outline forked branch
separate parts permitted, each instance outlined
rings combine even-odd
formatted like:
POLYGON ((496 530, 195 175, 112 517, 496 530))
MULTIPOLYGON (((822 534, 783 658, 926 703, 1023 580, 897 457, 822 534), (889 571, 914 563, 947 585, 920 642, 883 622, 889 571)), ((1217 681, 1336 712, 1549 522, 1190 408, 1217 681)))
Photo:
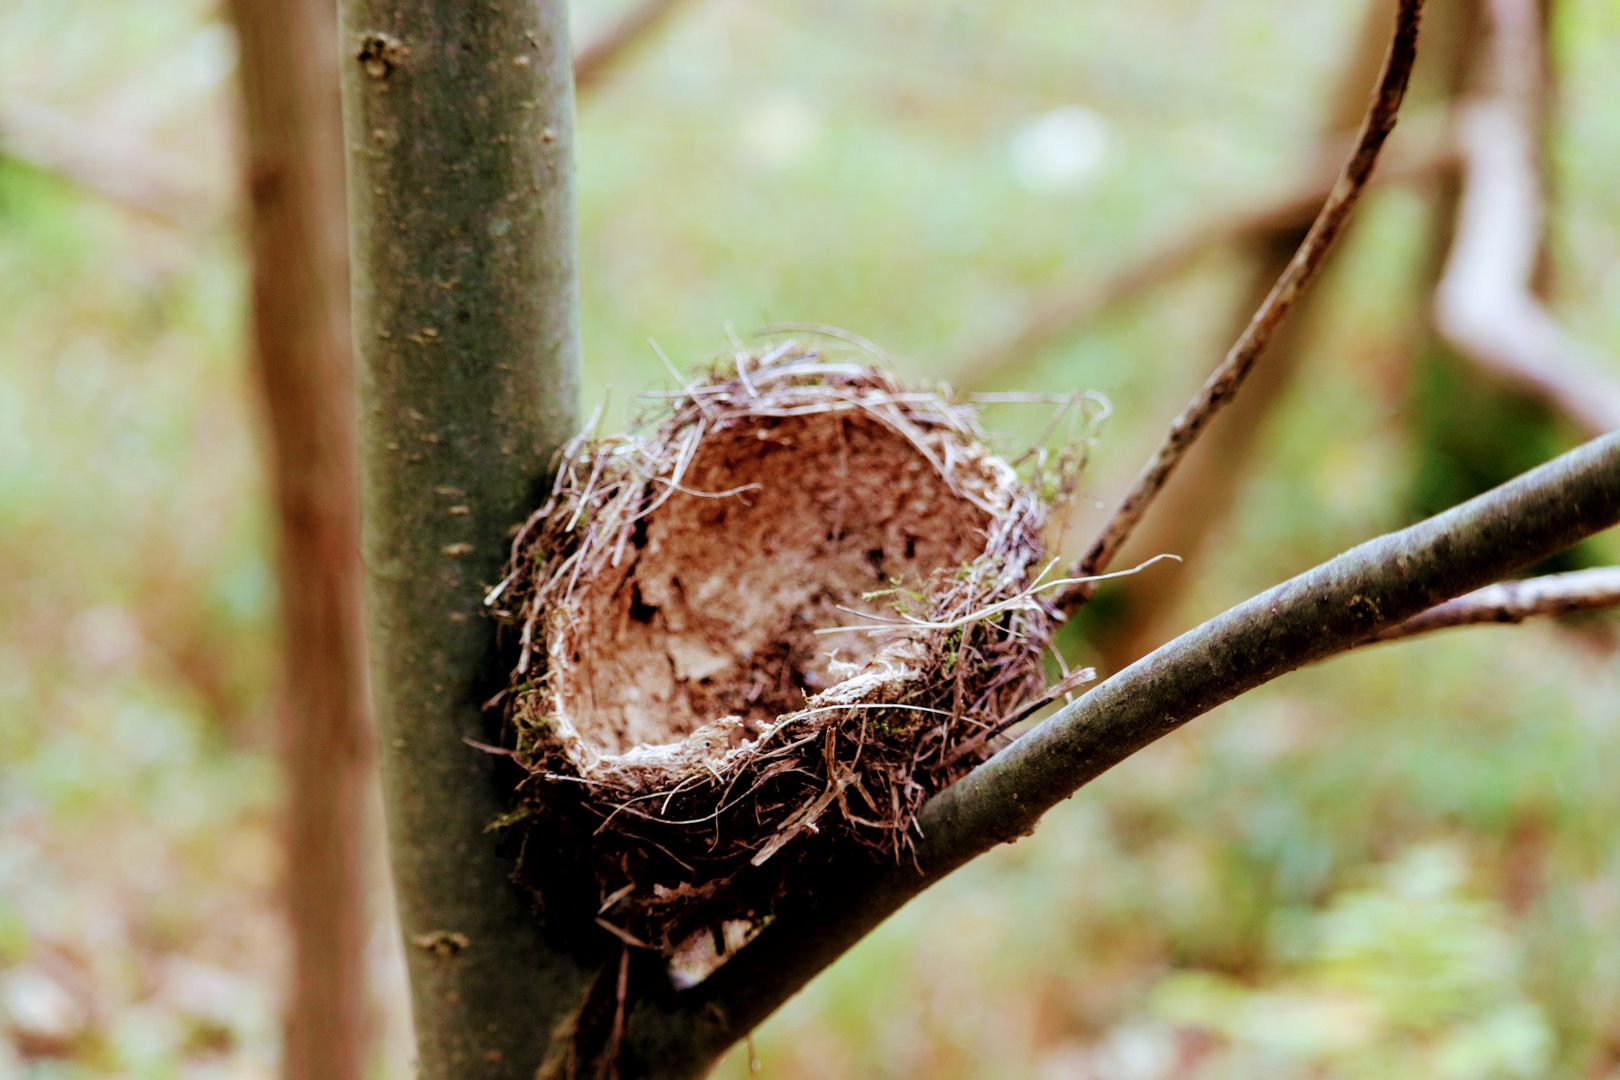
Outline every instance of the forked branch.
POLYGON ((1597 439, 1492 491, 1409 528, 1369 541, 1228 611, 1179 637, 1093 689, 924 806, 915 862, 883 869, 852 865, 824 876, 821 890, 795 899, 760 935, 706 981, 667 1003, 645 1002, 631 1019, 625 1045, 642 1062, 660 1062, 650 1076, 697 1076, 711 1056, 735 1041, 912 897, 975 856, 1030 832, 1047 810, 1108 769, 1199 715, 1289 671, 1339 652, 1454 597, 1518 570, 1620 521, 1620 433, 1597 439), (694 1024, 702 1033, 696 1046, 690 1040, 694 1024))
POLYGON ((1516 624, 1535 617, 1551 617, 1620 607, 1620 567, 1599 568, 1498 583, 1435 606, 1368 639, 1368 644, 1396 640, 1445 628, 1491 623, 1516 624))
MULTIPOLYGON (((1105 570, 1135 529, 1165 482, 1218 411, 1232 400, 1303 289, 1312 281, 1370 178, 1380 152, 1395 123, 1414 63, 1423 0, 1401 0, 1389 52, 1354 150, 1300 248, 1234 345, 1188 406, 1180 414, 1118 508, 1068 576, 1091 577, 1105 570)), ((1068 588, 1057 602, 1070 609, 1088 599, 1092 591, 1087 583, 1068 588)))

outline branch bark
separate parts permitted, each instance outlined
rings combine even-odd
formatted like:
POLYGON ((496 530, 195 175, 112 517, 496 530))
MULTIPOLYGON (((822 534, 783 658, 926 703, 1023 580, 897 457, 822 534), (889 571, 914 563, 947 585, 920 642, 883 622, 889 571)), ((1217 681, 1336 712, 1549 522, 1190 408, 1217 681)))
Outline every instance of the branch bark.
POLYGON ((503 809, 491 758, 463 742, 489 739, 480 705, 501 682, 492 624, 481 615, 482 586, 497 579, 509 533, 541 499, 549 457, 578 427, 579 334, 573 190, 573 93, 563 0, 491 0, 474 9, 427 0, 342 0, 343 98, 348 155, 355 336, 359 364, 363 516, 373 675, 391 853, 408 956, 421 1076, 429 1080, 530 1080, 544 1057, 552 1029, 578 1008, 592 978, 509 879, 512 863, 486 828, 503 809))
POLYGON ((1538 175, 1535 141, 1537 99, 1540 89, 1539 13, 1533 0, 1489 0, 1484 4, 1490 29, 1486 93, 1463 109, 1458 131, 1466 170, 1453 244, 1435 296, 1434 313, 1437 328, 1450 345, 1496 376, 1562 410, 1590 435, 1620 427, 1620 380, 1604 371, 1589 350, 1569 338, 1532 290, 1541 244, 1543 204, 1538 175))
MULTIPOLYGON (((1383 145, 1393 127, 1415 61, 1418 28, 1424 0, 1400 0, 1395 30, 1379 83, 1351 157, 1301 247, 1278 282, 1203 388, 1172 424, 1168 434, 1102 530, 1068 576, 1081 577, 1102 573, 1130 536, 1163 485, 1215 414, 1232 399, 1302 290, 1315 275, 1327 253, 1343 229, 1372 172, 1383 145)), ((1060 606, 1073 608, 1091 596, 1090 584, 1070 586, 1057 598, 1060 606)))
POLYGON ((1367 640, 1364 644, 1397 640, 1446 628, 1490 623, 1516 624, 1535 617, 1553 617, 1620 607, 1620 567, 1602 567, 1494 584, 1436 606, 1383 631, 1367 640))
POLYGON ((1348 648, 1443 601, 1522 568, 1620 521, 1620 434, 1595 440, 1492 491, 1409 528, 1369 541, 1202 624, 1102 683, 925 805, 914 864, 882 868, 850 866, 817 894, 800 898, 710 978, 669 1003, 646 1003, 632 1015, 625 1040, 639 1060, 660 1063, 646 1075, 674 1078, 700 1076, 708 1061, 755 1026, 813 977, 915 895, 982 852, 1031 832, 1045 811, 1129 756, 1217 706, 1290 671, 1348 648), (679 1042, 667 1038, 682 1017, 701 1023, 703 1040, 679 1042))
POLYGON ((355 423, 347 296, 347 260, 334 10, 320 0, 233 0, 245 113, 256 372, 268 420, 270 467, 277 509, 284 664, 284 764, 288 788, 286 892, 293 943, 293 970, 286 1016, 285 1075, 303 1080, 360 1080, 369 1050, 364 952, 367 933, 364 871, 372 756, 364 689, 355 423))

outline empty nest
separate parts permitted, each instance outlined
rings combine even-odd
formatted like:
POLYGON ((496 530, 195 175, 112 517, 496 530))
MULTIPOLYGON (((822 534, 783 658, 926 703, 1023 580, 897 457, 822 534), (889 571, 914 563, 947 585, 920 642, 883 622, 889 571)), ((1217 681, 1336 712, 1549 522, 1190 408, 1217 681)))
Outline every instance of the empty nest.
POLYGON ((856 844, 880 858, 906 859, 922 802, 989 756, 1005 729, 1048 700, 1042 660, 1060 616, 1043 597, 1045 500, 987 445, 974 408, 938 392, 908 391, 884 370, 831 360, 791 342, 729 365, 668 396, 663 418, 643 434, 575 439, 561 452, 553 493, 517 535, 507 576, 488 596, 518 656, 505 703, 509 752, 528 773, 512 823, 581 838, 600 888, 599 922, 629 943, 659 950, 690 978, 699 977, 763 923, 794 874, 856 844))

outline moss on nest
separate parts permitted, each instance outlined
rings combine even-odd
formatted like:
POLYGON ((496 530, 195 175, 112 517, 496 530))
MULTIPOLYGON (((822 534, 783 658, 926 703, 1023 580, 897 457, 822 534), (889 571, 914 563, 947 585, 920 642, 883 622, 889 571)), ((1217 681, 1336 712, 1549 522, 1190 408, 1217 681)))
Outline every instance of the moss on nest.
POLYGON ((1049 508, 1011 466, 989 450, 974 409, 939 392, 907 390, 883 370, 828 360, 792 342, 670 394, 664 418, 647 436, 580 437, 563 450, 553 494, 516 537, 508 576, 490 595, 489 604, 515 631, 516 665, 505 703, 513 756, 529 774, 516 820, 593 837, 586 846, 601 892, 600 922, 623 938, 661 951, 690 977, 699 977, 769 917, 772 904, 796 872, 841 848, 858 844, 879 858, 905 858, 922 802, 990 755, 1002 730, 1048 699, 1041 661, 1059 618, 1036 587, 1047 564, 1041 534, 1049 508))

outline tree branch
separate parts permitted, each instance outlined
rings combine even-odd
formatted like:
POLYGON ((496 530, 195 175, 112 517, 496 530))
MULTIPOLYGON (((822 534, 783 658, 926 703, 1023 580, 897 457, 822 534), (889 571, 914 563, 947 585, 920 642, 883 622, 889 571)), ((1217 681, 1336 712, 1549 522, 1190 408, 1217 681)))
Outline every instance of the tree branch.
POLYGON ((684 0, 642 0, 639 4, 626 13, 609 29, 596 39, 578 49, 574 54, 573 67, 576 93, 594 88, 629 51, 665 23, 672 12, 684 0))
POLYGON ((1458 210, 1454 241, 1435 295, 1434 312, 1437 329, 1452 346, 1490 372, 1565 412, 1590 435, 1620 427, 1620 380, 1603 370, 1587 348, 1569 338, 1532 290, 1543 222, 1534 141, 1536 97, 1540 80, 1539 14, 1532 0, 1490 0, 1485 5, 1491 30, 1488 81, 1491 92, 1463 109, 1458 131, 1465 165, 1465 183, 1458 210))
POLYGON ((132 135, 114 136, 43 104, 12 96, 0 104, 0 154, 64 178, 73 184, 104 199, 175 228, 186 229, 219 217, 222 200, 217 192, 202 187, 160 151, 132 135))
MULTIPOLYGON (((1274 235, 1307 230, 1332 192, 1337 178, 1337 171, 1313 177, 1264 203, 1222 215, 1181 232, 1176 238, 1152 248, 1103 280, 1067 284, 1034 301, 1033 314, 1012 334, 971 354, 955 366, 951 381, 957 388, 982 388, 993 376, 1098 317, 1102 312, 1132 301, 1179 274, 1214 247, 1263 244, 1274 235)), ((1416 152, 1392 155, 1369 185, 1420 183, 1455 167, 1459 159, 1455 144, 1440 116, 1407 119, 1404 125, 1434 132, 1416 152)))
MULTIPOLYGON (((1232 348, 1189 405, 1172 424, 1169 432, 1118 508, 1068 576, 1079 577, 1102 573, 1130 536, 1157 493, 1215 414, 1233 397, 1302 290, 1315 275, 1365 187, 1389 132, 1393 129, 1416 56, 1416 45, 1423 0, 1401 0, 1391 43, 1382 74, 1353 153, 1311 229, 1291 263, 1232 348)), ((1088 583, 1068 587, 1057 600, 1062 607, 1074 607, 1092 595, 1088 583)))
POLYGON ((1620 434, 1595 440, 1492 491, 1409 528, 1369 541, 1226 612, 1161 647, 1048 719, 924 806, 915 863, 879 869, 851 864, 823 876, 824 888, 798 900, 711 977, 669 1003, 645 1002, 632 1017, 626 1040, 639 1060, 662 1063, 648 1074, 670 1078, 700 1076, 707 1060, 743 1035, 912 897, 980 853, 1029 833, 1047 810, 1102 773, 1190 720, 1280 675, 1353 646, 1443 601, 1524 567, 1620 521, 1620 434), (699 1044, 668 1039, 680 1016, 696 1018, 704 1037, 699 1044))
POLYGON ((1516 624, 1533 617, 1551 617, 1620 607, 1620 567, 1603 567, 1498 583, 1435 606, 1371 637, 1364 644, 1391 641, 1452 627, 1492 623, 1516 624))

